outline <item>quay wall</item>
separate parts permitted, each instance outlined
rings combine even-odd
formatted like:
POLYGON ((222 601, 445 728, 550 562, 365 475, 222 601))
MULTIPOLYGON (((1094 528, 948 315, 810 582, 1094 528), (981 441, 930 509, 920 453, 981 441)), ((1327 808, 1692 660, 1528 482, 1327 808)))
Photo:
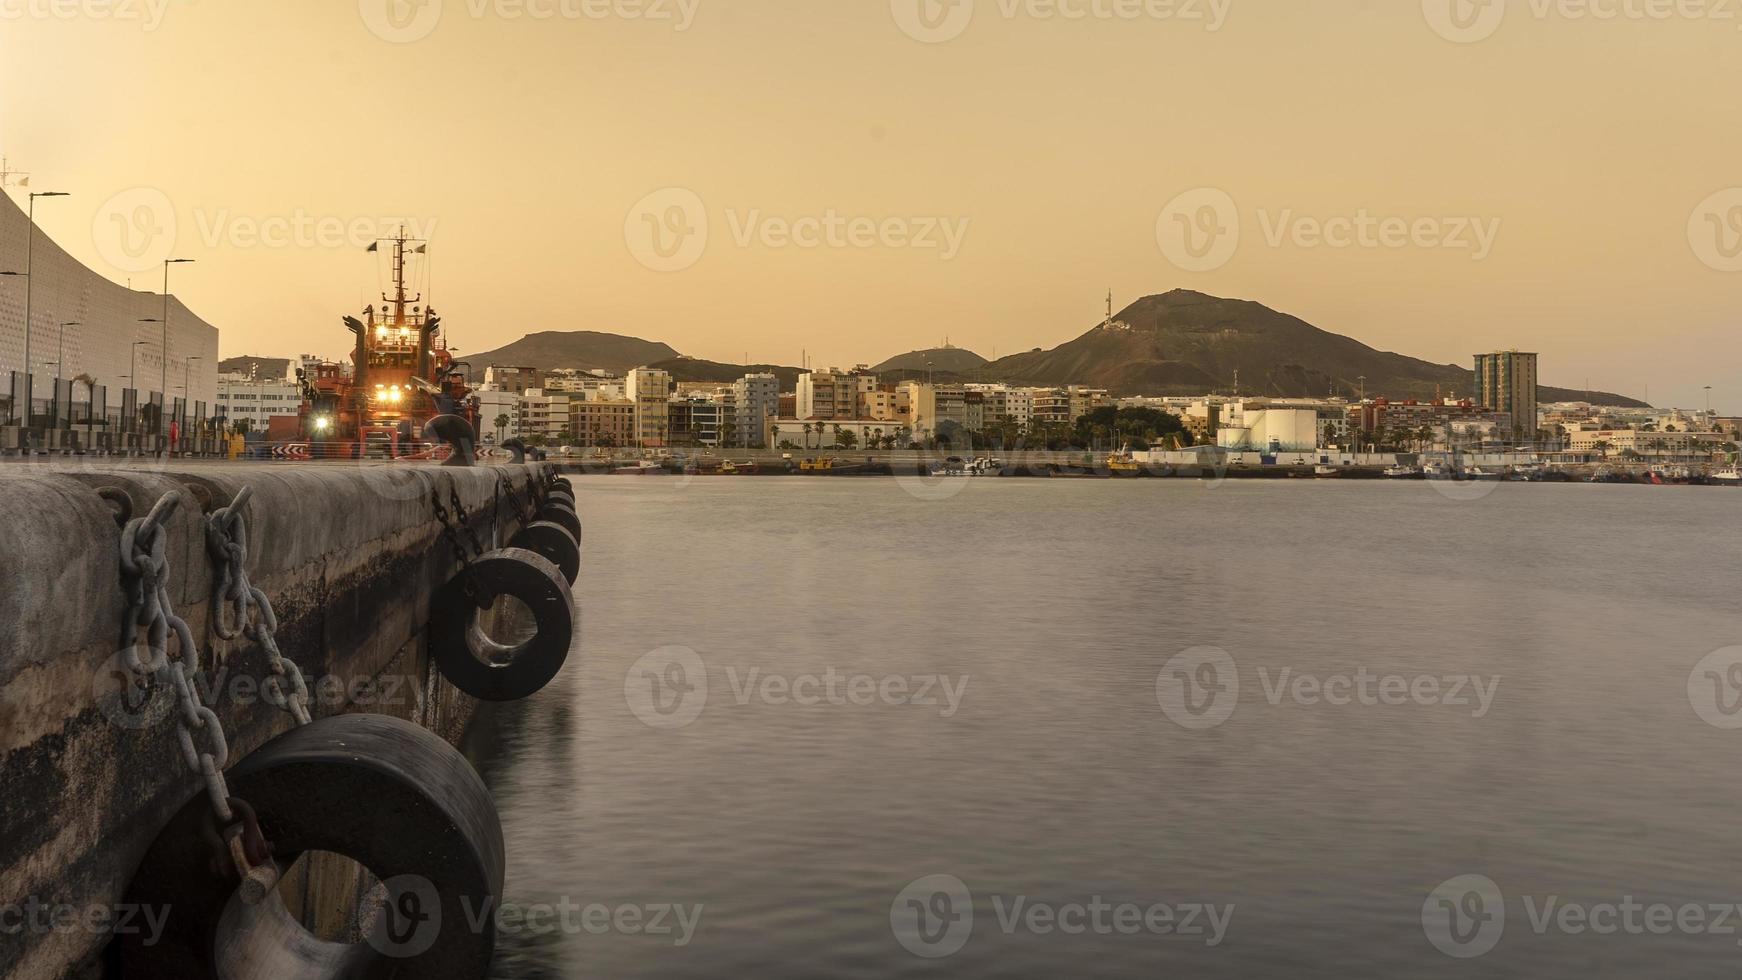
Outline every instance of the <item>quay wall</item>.
MULTIPOLYGON (((222 720, 233 764, 294 724, 288 713, 259 697, 257 682, 268 674, 264 652, 248 639, 220 640, 211 622, 214 567, 204 537, 204 507, 224 507, 246 485, 254 491, 248 514, 250 579, 271 599, 279 622, 278 647, 304 672, 314 717, 355 711, 393 714, 457 742, 476 705, 433 669, 424 641, 432 594, 458 570, 430 497, 436 489, 447 507, 451 488, 486 549, 501 546, 517 527, 518 516, 500 492, 501 479, 510 476, 519 495, 539 466, 442 467, 428 464, 350 463, 296 464, 90 461, 0 464, 0 911, 31 901, 85 913, 116 908, 140 859, 168 819, 204 787, 182 760, 174 715, 148 724, 114 707, 125 601, 120 578, 121 530, 98 488, 121 488, 141 517, 165 494, 180 495, 180 505, 166 525, 172 602, 192 630, 213 685, 206 702, 222 720)), ((14 918, 0 917, 0 978, 99 977, 107 933, 84 924, 58 923, 51 929, 8 929, 14 918)), ((355 880, 316 882, 305 872, 297 885, 325 898, 358 889, 355 880)))

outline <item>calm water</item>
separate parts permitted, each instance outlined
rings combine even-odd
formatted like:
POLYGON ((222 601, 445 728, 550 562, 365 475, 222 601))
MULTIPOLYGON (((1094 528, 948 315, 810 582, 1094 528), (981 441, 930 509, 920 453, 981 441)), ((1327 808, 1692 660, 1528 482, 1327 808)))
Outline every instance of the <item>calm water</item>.
POLYGON ((1715 727, 1740 695, 1720 650, 1741 642, 1742 494, 1718 489, 1503 485, 1478 500, 1450 499, 1426 484, 977 481, 940 500, 887 480, 699 480, 577 479, 585 530, 581 648, 557 684, 532 701, 494 710, 472 751, 501 804, 509 851, 507 898, 517 908, 597 904, 629 927, 503 930, 498 978, 830 976, 1734 977, 1742 958, 1742 893, 1742 731, 1715 727), (785 687, 834 671, 838 698, 793 704, 785 687), (906 704, 927 676, 950 679, 960 703, 906 704), (703 908, 686 946, 668 905, 703 908), (1214 946, 1199 906, 1215 906, 1226 930, 1214 946), (1071 913, 1099 899, 1101 929, 1071 913), (633 926, 635 913, 673 929, 659 936, 633 926), (1058 909, 1077 934, 1046 929, 1058 909))

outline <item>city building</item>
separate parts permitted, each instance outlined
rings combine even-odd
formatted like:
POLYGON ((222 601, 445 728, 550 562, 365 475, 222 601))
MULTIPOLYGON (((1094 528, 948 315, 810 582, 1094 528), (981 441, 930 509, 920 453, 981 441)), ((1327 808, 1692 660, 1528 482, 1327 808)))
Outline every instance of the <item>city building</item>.
POLYGON ((1255 407, 1243 408, 1221 424, 1216 435, 1216 444, 1223 449, 1267 453, 1290 452, 1309 452, 1318 448, 1323 431, 1319 424, 1319 414, 1316 409, 1308 407, 1255 407))
POLYGON ((1476 397, 1479 404, 1488 410, 1508 414, 1511 419, 1512 438, 1521 441, 1534 437, 1538 422, 1538 354, 1510 351, 1475 355, 1476 397))
POLYGON ((670 375, 667 371, 646 367, 638 367, 626 376, 626 399, 636 404, 634 444, 644 448, 657 448, 666 446, 670 426, 669 409, 672 386, 670 375))
POLYGON ((238 422, 246 422, 249 431, 267 431, 272 417, 299 416, 302 398, 300 386, 292 381, 278 379, 258 380, 234 373, 220 374, 214 416, 224 418, 232 427, 238 422))
POLYGON ((521 428, 521 394, 517 391, 504 389, 492 384, 486 384, 474 393, 479 401, 479 422, 480 436, 486 443, 499 444, 509 439, 524 437, 521 428))
POLYGON ((802 419, 866 419, 866 397, 879 389, 876 376, 862 366, 844 374, 839 369, 801 374, 798 380, 796 393, 798 417, 802 419))
MULTIPOLYGON (((213 407, 218 396, 218 331, 172 296, 168 299, 168 333, 164 331, 165 300, 161 294, 127 288, 84 266, 37 227, 30 262, 31 280, 20 275, 0 277, 0 399, 9 399, 9 373, 25 371, 25 292, 30 282, 30 357, 34 374, 33 394, 39 402, 51 398, 54 380, 87 377, 106 389, 110 407, 121 405, 120 389, 136 388, 142 402, 167 388, 169 396, 213 407)), ((30 235, 27 214, 9 195, 0 194, 0 271, 25 273, 30 235)), ((54 204, 46 202, 38 207, 39 222, 54 204)), ((57 227, 66 219, 63 213, 55 212, 57 227)))
POLYGON ((671 445, 694 445, 712 447, 724 445, 725 431, 734 425, 735 414, 725 398, 717 394, 691 392, 672 399, 668 407, 669 429, 667 442, 671 445))
MULTIPOLYGON (((567 445, 575 436, 571 428, 571 403, 577 399, 567 393, 551 393, 535 388, 527 391, 518 398, 518 434, 523 438, 534 439, 549 445, 567 445)), ((493 419, 486 419, 486 426, 493 426, 493 419)))
POLYGON ((1708 459, 1733 441, 1729 433, 1649 430, 1641 429, 1590 429, 1572 431, 1567 434, 1567 448, 1576 453, 1614 457, 1623 456, 1636 456, 1647 459, 1708 459))
POLYGON ((732 395, 735 411, 736 444, 743 447, 768 446, 770 420, 779 417, 781 396, 779 379, 773 374, 751 374, 740 379, 733 384, 732 395))
POLYGON ((620 448, 632 445, 635 434, 636 402, 625 399, 576 399, 569 403, 574 444, 610 448, 620 448))
POLYGON ((533 389, 547 389, 545 372, 539 368, 520 366, 504 366, 492 365, 485 368, 484 384, 496 386, 505 391, 523 392, 533 389))

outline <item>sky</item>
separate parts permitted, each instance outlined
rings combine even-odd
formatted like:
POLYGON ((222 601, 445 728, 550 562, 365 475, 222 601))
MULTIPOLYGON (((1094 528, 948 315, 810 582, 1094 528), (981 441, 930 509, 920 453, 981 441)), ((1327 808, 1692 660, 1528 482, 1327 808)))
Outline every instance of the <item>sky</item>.
POLYGON ((385 267, 364 246, 401 225, 430 245, 417 274, 461 351, 482 351, 541 330, 598 330, 646 337, 708 359, 849 367, 945 341, 991 356, 1064 343, 1100 321, 1109 288, 1120 305, 1177 287, 1254 300, 1383 349, 1464 365, 1478 349, 1538 350, 1544 384, 1618 391, 1673 405, 1742 411, 1742 338, 1734 319, 1742 273, 1742 134, 1732 108, 1742 77, 1742 2, 1714 0, 828 0, 0 0, 0 152, 39 189, 70 192, 37 208, 43 230, 98 271, 156 289, 164 256, 184 257, 171 289, 220 330, 224 355, 342 354, 349 344, 339 318, 377 298, 385 267))

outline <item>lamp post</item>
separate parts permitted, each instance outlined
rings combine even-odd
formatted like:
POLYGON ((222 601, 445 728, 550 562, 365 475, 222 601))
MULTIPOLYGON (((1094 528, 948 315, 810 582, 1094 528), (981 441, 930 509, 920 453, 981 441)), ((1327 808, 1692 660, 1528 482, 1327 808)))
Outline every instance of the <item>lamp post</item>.
POLYGON ((188 264, 196 260, 181 258, 164 259, 163 311, 162 318, 163 351, 164 355, 161 383, 161 388, 167 398, 168 326, 169 322, 169 267, 174 264, 188 264))
POLYGON ((136 385, 136 356, 138 347, 148 345, 149 341, 136 341, 131 344, 130 359, 130 370, 127 376, 130 385, 136 385))

